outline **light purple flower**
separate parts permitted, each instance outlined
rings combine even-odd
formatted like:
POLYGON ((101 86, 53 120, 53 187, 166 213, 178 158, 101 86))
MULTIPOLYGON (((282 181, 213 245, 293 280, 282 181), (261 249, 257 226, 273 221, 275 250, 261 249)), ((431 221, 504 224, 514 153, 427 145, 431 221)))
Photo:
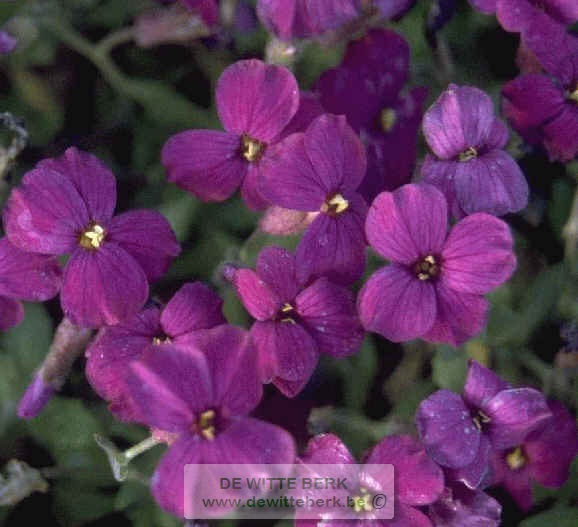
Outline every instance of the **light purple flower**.
POLYGON ((416 424, 421 438, 429 455, 439 464, 452 470, 450 477, 474 489, 488 480, 490 455, 492 451, 505 450, 518 445, 532 432, 543 426, 552 415, 544 397, 539 391, 531 388, 512 388, 490 370, 470 360, 468 375, 462 396, 445 389, 439 390, 423 401, 418 408, 416 415, 416 424))
POLYGON ((381 16, 390 20, 400 20, 415 4, 417 0, 372 0, 371 3, 377 9, 381 16))
POLYGON ((566 162, 570 161, 578 156, 578 37, 571 35, 554 23, 542 18, 539 24, 534 24, 528 31, 525 38, 525 45, 529 48, 549 75, 535 74, 523 75, 506 84, 502 90, 504 101, 504 113, 516 131, 530 144, 542 144, 547 151, 551 160, 566 162))
MULTIPOLYGON (((395 518, 391 520, 371 520, 371 516, 362 511, 357 513, 352 510, 352 518, 347 520, 331 520, 330 510, 323 519, 323 525, 329 527, 362 527, 366 525, 405 527, 432 527, 431 521, 418 508, 436 502, 444 489, 444 478, 442 470, 428 457, 421 444, 415 439, 407 435, 387 436, 375 446, 365 460, 365 464, 393 464, 395 471, 395 518), (360 515, 358 520, 356 514, 360 515)), ((305 464, 348 464, 355 463, 355 459, 339 438, 332 434, 322 434, 310 440, 305 454, 301 460, 305 464)), ((386 473, 382 474, 371 468, 369 477, 365 477, 368 470, 361 469, 358 481, 347 481, 349 496, 358 489, 360 495, 365 496, 369 499, 391 483, 387 478, 386 473), (374 482, 375 488, 367 488, 368 479, 374 482), (356 490, 355 485, 361 487, 356 490)), ((296 527, 317 527, 318 521, 296 519, 296 527)))
POLYGON ((297 278, 301 282, 324 276, 333 281, 346 284, 354 281, 362 275, 365 265, 365 240, 363 234, 363 224, 368 207, 357 190, 365 174, 366 160, 364 148, 356 134, 347 124, 344 116, 323 115, 314 121, 304 133, 293 134, 278 144, 265 161, 267 166, 261 181, 261 193, 274 205, 289 209, 318 214, 304 234, 297 248, 297 278))
POLYGON ((187 347, 194 332, 227 323, 222 314, 222 300, 211 290, 200 282, 184 285, 163 308, 153 306, 145 308, 142 312, 125 322, 115 326, 103 328, 86 352, 86 374, 90 383, 97 393, 109 403, 109 408, 117 418, 126 421, 137 420, 138 414, 126 385, 130 363, 152 353, 164 353, 167 349, 187 347))
POLYGON ((480 490, 472 490, 459 483, 453 483, 448 486, 438 501, 430 505, 428 513, 434 527, 500 527, 502 507, 496 500, 480 490))
POLYGON ((409 77, 409 46, 401 35, 386 29, 374 29, 362 38, 349 43, 341 65, 322 74, 316 85, 323 106, 327 112, 345 115, 350 125, 359 133, 367 147, 368 171, 359 189, 369 204, 381 191, 393 190, 410 181, 415 162, 417 135, 422 116, 422 108, 428 91, 424 88, 414 88, 405 95, 400 94, 409 77))
POLYGON ((307 284, 297 278, 298 259, 284 249, 266 246, 260 253, 255 271, 248 269, 236 269, 230 277, 245 307, 256 320, 251 329, 251 334, 258 352, 261 377, 264 382, 272 382, 287 396, 294 396, 302 390, 314 371, 320 353, 341 357, 355 353, 360 347, 364 334, 357 316, 353 294, 347 288, 335 284, 326 278, 321 278, 307 284))
POLYGON ((297 38, 305 38, 317 36, 327 31, 336 29, 359 16, 360 12, 360 0, 258 0, 257 7, 257 13, 264 26, 272 33, 282 40, 291 40, 297 38))
POLYGON ((216 103, 219 116, 225 131, 207 130, 188 130, 171 137, 163 147, 162 160, 168 174, 168 179, 204 201, 222 201, 229 198, 240 185, 242 196, 250 207, 256 209, 264 208, 267 204, 256 188, 261 174, 261 167, 274 143, 278 141, 283 131, 298 111, 299 103, 299 91, 297 82, 291 72, 285 68, 266 64, 258 60, 243 60, 229 66, 220 77, 216 92, 216 103))
POLYGON ((180 0, 183 5, 192 11, 198 13, 207 26, 212 26, 217 24, 219 20, 219 7, 218 0, 180 0))
POLYGON ((502 452, 495 452, 493 458, 494 479, 492 484, 498 484, 504 487, 512 496, 518 505, 525 511, 529 510, 533 505, 532 492, 532 482, 551 488, 559 488, 568 480, 570 467, 578 452, 578 433, 575 419, 561 403, 552 401, 549 405, 553 417, 540 429, 530 435, 520 444, 502 452))
POLYGON ((55 257, 26 253, 9 242, 7 238, 1 238, 0 243, 0 330, 6 330, 18 324, 22 319, 24 312, 20 300, 39 302, 47 300, 57 295, 61 286, 62 278, 61 269, 55 257))
POLYGON ((157 212, 145 210, 130 211, 113 217, 116 201, 116 184, 114 176, 96 157, 70 147, 61 158, 43 160, 36 168, 25 175, 20 186, 13 190, 4 210, 4 223, 8 239, 21 249, 35 254, 58 255, 70 254, 64 269, 61 302, 65 315, 74 325, 90 327, 115 324, 133 315, 141 309, 149 296, 148 282, 160 278, 167 270, 173 258, 179 254, 180 248, 166 219, 157 212))
POLYGON ((0 31, 0 55, 9 53, 13 51, 17 44, 17 40, 5 31, 0 31))
POLYGON ((423 121, 423 132, 434 155, 427 155, 421 170, 423 181, 434 185, 444 192, 453 215, 459 217, 476 212, 485 212, 499 216, 524 209, 528 200, 528 186, 523 174, 515 161, 504 149, 508 139, 507 127, 495 117, 491 99, 482 91, 476 88, 451 85, 426 112, 423 121))
POLYGON ((372 275, 361 290, 358 300, 360 317, 366 330, 376 332, 394 342, 408 341, 415 338, 458 345, 479 332, 484 326, 489 306, 483 295, 505 282, 513 273, 516 263, 512 248, 513 241, 507 223, 485 213, 474 214, 458 222, 448 234, 447 206, 443 194, 433 186, 424 184, 411 184, 402 187, 393 193, 381 193, 371 206, 366 223, 366 234, 371 247, 392 263, 372 275))
POLYGON ((578 3, 574 0, 470 0, 472 5, 485 14, 493 14, 495 13, 500 24, 505 30, 511 32, 523 33, 532 25, 544 17, 544 13, 553 21, 559 24, 567 26, 572 24, 578 21, 578 3))
MULTIPOLYGON (((127 384, 142 417, 142 423, 172 438, 169 450, 163 456, 152 478, 152 493, 162 508, 182 518, 184 511, 184 465, 225 463, 286 464, 293 463, 295 456, 295 445, 292 437, 284 429, 247 416, 261 400, 262 386, 256 374, 255 355, 248 333, 238 328, 224 325, 208 330, 196 332, 189 349, 168 348, 161 352, 148 354, 145 359, 133 362, 127 384)), ((198 485, 208 485, 203 480, 198 485)))

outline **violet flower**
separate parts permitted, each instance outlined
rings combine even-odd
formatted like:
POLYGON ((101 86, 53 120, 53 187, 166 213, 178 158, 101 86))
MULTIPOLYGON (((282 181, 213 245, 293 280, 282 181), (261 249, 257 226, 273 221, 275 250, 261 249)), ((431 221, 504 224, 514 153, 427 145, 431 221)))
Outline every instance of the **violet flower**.
POLYGON ((528 200, 528 186, 523 174, 516 162, 504 149, 508 139, 507 127, 495 117, 491 99, 481 90, 471 87, 460 87, 452 84, 425 113, 423 124, 424 135, 434 155, 427 155, 421 170, 423 181, 434 185, 444 192, 453 215, 459 217, 476 212, 485 212, 499 216, 524 209, 528 200))
POLYGON ((179 0, 183 5, 192 11, 198 14, 207 26, 213 26, 217 24, 219 20, 219 7, 218 0, 179 0))
POLYGON ((400 20, 415 4, 417 0, 371 0, 371 4, 376 8, 381 16, 390 20, 400 20))
POLYGON ((523 75, 506 84, 502 90, 504 101, 504 113, 516 131, 530 144, 542 144, 547 151, 551 160, 566 162, 570 161, 578 156, 578 37, 567 33, 555 23, 542 19, 540 24, 535 24, 528 32, 525 39, 525 45, 529 48, 549 75, 533 74, 523 75))
MULTIPOLYGON (((370 512, 351 510, 352 518, 347 520, 331 520, 331 510, 323 516, 323 526, 332 527, 362 527, 366 525, 373 525, 403 527, 431 527, 432 524, 426 515, 417 508, 436 502, 444 489, 444 478, 442 470, 428 457, 421 444, 415 439, 407 435, 387 436, 375 446, 365 460, 365 464, 393 464, 395 471, 395 518, 391 520, 376 519, 372 520, 370 512)), ((305 464, 355 464, 355 459, 339 438, 332 434, 322 434, 311 439, 301 462, 305 464)), ((389 482, 385 473, 381 474, 372 468, 369 477, 364 477, 366 471, 362 467, 358 481, 348 481, 348 494, 355 492, 357 484, 359 496, 369 500, 383 488, 387 488, 389 482), (376 484, 375 488, 367 488, 367 479, 376 484)), ((318 521, 296 519, 295 523, 296 527, 317 527, 318 521)))
POLYGON ((15 48, 17 44, 17 40, 8 33, 4 31, 0 31, 0 55, 5 54, 11 53, 15 48))
POLYGON ((337 29, 346 23, 356 19, 360 13, 361 0, 258 0, 257 7, 257 14, 264 26, 272 33, 282 40, 289 40, 313 37, 331 30, 337 29))
POLYGON ((419 405, 416 415, 416 424, 421 438, 429 455, 439 464, 452 470, 450 477, 465 484, 473 490, 488 480, 490 455, 492 451, 501 451, 520 445, 529 434, 543 426, 552 416, 544 397, 539 391, 531 388, 512 388, 493 372, 474 361, 470 361, 464 392, 462 396, 445 389, 439 390, 426 399, 419 405))
POLYGON ((374 29, 361 39, 349 43, 341 65, 322 74, 315 86, 320 95, 320 101, 326 111, 336 114, 344 114, 352 128, 359 133, 367 148, 368 160, 367 173, 360 187, 360 191, 369 204, 381 191, 394 190, 403 184, 410 182, 416 157, 416 146, 418 130, 421 121, 423 104, 427 95, 427 89, 420 87, 412 89, 404 96, 400 93, 409 78, 409 46, 401 35, 386 29, 374 29))
POLYGON ((278 141, 283 131, 298 111, 299 103, 299 91, 297 82, 291 72, 285 68, 266 64, 258 60, 242 60, 228 67, 220 77, 216 92, 216 103, 220 119, 225 131, 205 130, 189 130, 176 134, 167 141, 162 152, 162 160, 168 174, 168 180, 205 201, 222 201, 229 198, 240 185, 242 196, 251 208, 259 209, 268 205, 257 190, 257 183, 261 175, 262 163, 268 155, 271 145, 278 141))
POLYGON ((226 323, 222 313, 222 300, 210 288, 198 282, 184 285, 162 309, 152 305, 125 322, 115 326, 103 328, 86 352, 86 374, 90 383, 97 393, 109 403, 109 409, 119 419, 126 421, 135 421, 138 416, 137 410, 126 386, 130 363, 152 353, 164 352, 168 349, 187 347, 192 334, 197 331, 214 327, 226 323))
POLYGON ((520 33, 524 33, 532 25, 544 17, 544 13, 553 21, 559 24, 567 26, 572 24, 578 21, 578 3, 574 0, 470 0, 471 4, 480 11, 486 14, 493 14, 495 13, 500 24, 506 31, 520 33))
POLYGON ((360 347, 364 334, 357 316, 353 294, 346 288, 333 283, 324 277, 307 284, 297 278, 298 260, 286 250, 275 247, 266 247, 260 253, 255 271, 248 269, 236 269, 230 277, 243 304, 256 320, 251 329, 251 334, 259 356, 259 368, 263 382, 272 382, 286 395, 292 397, 301 391, 313 373, 320 353, 341 357, 355 353, 360 347))
POLYGON ((314 121, 304 133, 293 134, 278 144, 267 158, 260 189, 263 196, 273 204, 289 209, 318 214, 304 234, 297 248, 297 279, 301 282, 324 276, 337 283, 351 283, 362 275, 365 265, 365 240, 363 234, 363 224, 368 207, 357 190, 365 174, 366 160, 364 149, 356 134, 347 124, 344 116, 323 115, 314 121))
MULTIPOLYGON (((184 514, 184 483, 183 472, 185 464, 243 463, 260 464, 292 464, 296 455, 292 436, 281 428, 247 416, 257 406, 262 396, 262 386, 256 374, 255 356, 248 333, 238 328, 224 325, 194 334, 190 349, 168 348, 159 353, 148 354, 146 358, 132 363, 127 382, 142 422, 156 430, 157 436, 170 437, 170 447, 161 460, 152 478, 152 493, 162 508, 180 517, 184 514)), ((198 485, 207 485, 206 481, 199 481, 198 485)))
POLYGON ((116 200, 116 184, 114 176, 96 157, 70 147, 61 158, 44 160, 24 176, 20 186, 13 190, 4 210, 4 223, 8 239, 19 248, 35 254, 56 255, 70 254, 64 269, 61 302, 65 315, 75 325, 89 327, 116 324, 138 312, 147 300, 149 292, 148 282, 160 278, 167 270, 173 258, 179 254, 180 248, 166 219, 156 211, 141 210, 128 212, 113 217, 116 200))
POLYGON ((440 499, 430 506, 428 513, 434 527, 500 527, 502 507, 494 498, 479 490, 472 490, 459 483, 454 483, 446 487, 440 499))
POLYGON ((424 184, 409 184, 392 193, 384 192, 377 197, 369 212, 366 223, 366 235, 371 246, 383 257, 390 260, 391 264, 379 270, 370 277, 359 294, 358 305, 361 320, 366 330, 376 332, 394 342, 400 342, 418 338, 433 342, 445 342, 455 346, 461 344, 480 331, 485 323, 489 306, 483 295, 505 282, 513 273, 517 261, 512 251, 513 240, 506 223, 483 212, 471 215, 457 223, 448 234, 447 206, 443 194, 433 186, 424 184))
POLYGON ((494 470, 493 484, 498 484, 504 487, 512 496, 516 502, 523 510, 527 511, 533 506, 532 489, 532 482, 551 488, 559 488, 568 480, 570 467, 578 452, 578 435, 575 418, 558 402, 550 402, 549 407, 552 413, 552 418, 546 425, 526 438, 522 443, 505 451, 494 453, 492 466, 494 470))
POLYGON ((39 302, 47 300, 57 295, 61 286, 62 276, 61 270, 56 258, 50 256, 26 253, 10 243, 7 238, 0 238, 0 330, 6 330, 16 325, 22 320, 24 313, 20 300, 39 302))

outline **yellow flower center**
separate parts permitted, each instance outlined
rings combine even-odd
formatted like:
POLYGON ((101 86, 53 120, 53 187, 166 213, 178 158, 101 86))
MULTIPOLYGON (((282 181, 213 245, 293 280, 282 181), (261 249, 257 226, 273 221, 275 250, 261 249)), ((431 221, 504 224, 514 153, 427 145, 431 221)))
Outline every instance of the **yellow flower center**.
POLYGON ((381 111, 380 120, 381 126, 383 131, 387 133, 391 131, 397 122, 397 114, 395 110, 391 108, 385 108, 381 111))
POLYGON ((296 323, 292 315, 295 311, 293 306, 289 303, 285 303, 280 310, 280 321, 283 323, 287 323, 294 324, 295 326, 296 323))
POLYGON ((480 410, 477 415, 473 418, 473 422, 476 427, 479 431, 481 431, 485 424, 489 423, 491 421, 489 417, 482 412, 480 410))
POLYGON ((80 236, 79 243, 82 247, 86 249, 93 250, 99 249, 103 242, 106 235, 106 233, 103 227, 97 224, 91 224, 80 236))
POLYGON ((198 421, 196 425, 196 430, 203 438, 211 441, 215 439, 216 432, 216 428, 215 423, 216 414, 214 410, 207 410, 200 415, 198 421))
POLYGON ((373 510, 372 503, 372 495, 365 489, 361 487, 359 495, 352 497, 353 509, 356 513, 366 512, 370 512, 373 510))
POLYGON ((466 162, 471 160, 477 157, 478 156, 478 152, 476 148, 474 147, 469 147, 468 149, 463 152, 459 154, 459 160, 462 162, 466 162))
POLYGON ((568 98, 578 104, 578 85, 577 85, 575 90, 569 94, 568 98))
POLYGON ((422 260, 416 263, 414 267, 414 270, 419 280, 424 281, 429 280, 436 277, 439 273, 440 269, 438 263, 433 255, 428 255, 422 260))
POLYGON ((243 135, 241 141, 241 149, 242 155, 246 161, 253 163, 259 161, 265 152, 266 144, 250 137, 251 136, 243 135))
POLYGON ((321 211, 327 214, 333 215, 337 215, 342 213, 346 211, 349 207, 349 203, 341 194, 337 193, 329 197, 322 206, 321 211))
POLYGON ((516 447, 506 455, 505 459, 507 464, 510 469, 514 471, 518 470, 522 468, 527 464, 527 460, 521 447, 516 447))
POLYGON ((153 338, 152 341, 153 345, 158 346, 164 344, 169 344, 171 341, 170 337, 169 337, 165 335, 163 336, 158 336, 153 338))

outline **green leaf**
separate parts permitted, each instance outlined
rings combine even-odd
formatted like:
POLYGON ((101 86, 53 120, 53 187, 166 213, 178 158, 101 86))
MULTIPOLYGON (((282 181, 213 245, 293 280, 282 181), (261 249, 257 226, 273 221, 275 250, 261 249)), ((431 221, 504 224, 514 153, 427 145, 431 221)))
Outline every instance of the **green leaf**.
POLYGON ((545 527, 549 526, 564 527, 576 527, 576 519, 578 516, 578 509, 567 507, 560 507, 538 514, 521 522, 519 527, 545 527))
POLYGON ((463 387, 465 381, 467 370, 467 356, 462 349, 457 349, 442 345, 438 346, 432 361, 432 379, 439 388, 445 388, 459 393, 463 387))
POLYGON ((79 487, 77 483, 66 481, 57 481, 54 489, 57 513, 63 522, 68 527, 76 527, 105 516, 114 511, 114 497, 101 491, 79 487))

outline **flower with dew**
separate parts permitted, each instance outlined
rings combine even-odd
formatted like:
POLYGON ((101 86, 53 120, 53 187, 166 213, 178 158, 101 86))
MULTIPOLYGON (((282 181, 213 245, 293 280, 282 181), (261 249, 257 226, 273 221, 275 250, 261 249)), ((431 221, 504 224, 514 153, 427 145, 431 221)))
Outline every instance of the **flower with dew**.
MULTIPOLYGON (((372 518, 371 508, 368 510, 355 507, 351 509, 351 518, 344 520, 331 520, 331 510, 324 512, 322 522, 300 519, 297 511, 296 527, 315 527, 319 525, 330 527, 338 527, 344 525, 348 527, 363 527, 364 525, 406 527, 432 527, 430 520, 419 508, 432 504, 439 499, 444 489, 444 477, 441 468, 429 458, 418 440, 408 435, 396 435, 383 438, 370 452, 364 460, 365 467, 361 467, 357 478, 347 482, 347 495, 355 493, 355 497, 363 498, 365 503, 370 504, 375 496, 391 487, 389 471, 377 469, 376 465, 393 465, 395 472, 395 519, 389 520, 372 518)), ((339 438, 332 434, 322 434, 311 439, 304 455, 300 460, 305 466, 322 464, 345 465, 355 463, 355 459, 339 438)))
POLYGON ((501 452, 493 452, 492 465, 494 474, 492 483, 504 487, 523 510, 527 511, 533 506, 532 489, 532 482, 551 488, 559 488, 568 480, 570 467, 578 452, 578 433, 575 419, 561 403, 554 401, 549 403, 549 407, 552 413, 552 418, 540 429, 534 432, 524 439, 521 443, 501 452))
POLYGON ((327 112, 345 115, 350 126, 359 133, 367 149, 368 166, 366 176, 358 189, 369 204, 381 192, 394 190, 403 184, 410 182, 415 161, 418 130, 421 122, 423 105, 428 91, 421 87, 410 89, 407 94, 400 93, 409 78, 410 51, 406 40, 400 35, 388 29, 373 29, 362 38, 349 43, 341 65, 324 72, 316 83, 316 89, 320 95, 320 102, 327 112))
POLYGON ((364 334, 356 313, 354 295, 344 287, 333 283, 325 277, 305 282, 297 278, 298 263, 294 255, 283 249, 275 247, 266 247, 260 253, 255 271, 248 269, 231 269, 228 274, 244 306, 256 320, 250 330, 259 358, 259 368, 264 382, 272 382, 287 396, 294 396, 301 391, 312 375, 321 352, 336 357, 347 356, 359 350, 364 334))
POLYGON ((61 158, 44 160, 24 176, 20 185, 12 191, 3 213, 4 224, 8 240, 19 248, 37 255, 69 255, 64 271, 61 295, 61 302, 65 315, 75 325, 89 327, 117 324, 138 312, 144 306, 149 294, 149 282, 161 278, 181 249, 166 219, 158 212, 146 210, 131 211, 113 217, 116 201, 116 182, 112 173, 96 157, 70 147, 61 158))
POLYGON ((314 120, 304 133, 293 134, 278 144, 267 159, 267 168, 263 173, 260 191, 272 204, 288 209, 317 214, 301 239, 296 252, 296 267, 297 279, 303 283, 310 279, 324 277, 337 283, 348 284, 360 278, 365 266, 365 238, 363 234, 363 224, 368 208, 358 190, 366 171, 366 158, 364 148, 356 134, 347 123, 345 117, 325 114, 314 120))
POLYGON ((491 99, 482 91, 473 87, 460 87, 452 84, 424 114, 423 129, 426 140, 433 153, 427 155, 421 169, 422 180, 438 187, 446 195, 452 214, 457 218, 477 212, 485 212, 498 216, 524 209, 528 200, 528 186, 523 174, 517 163, 504 149, 508 139, 508 131, 503 122, 495 117, 491 99))
POLYGON ((227 323, 222 314, 222 301, 216 293, 200 282, 186 284, 180 288, 164 307, 150 306, 128 320, 117 325, 101 329, 97 337, 86 351, 86 375, 91 385, 99 395, 109 403, 109 408, 116 417, 125 421, 133 421, 137 419, 138 413, 126 384, 130 363, 152 353, 164 353, 167 349, 187 347, 193 333, 227 323))
POLYGON ((41 302, 56 296, 59 292, 62 280, 62 273, 57 259, 51 256, 27 253, 10 243, 8 239, 5 237, 0 239, 0 330, 6 330, 18 324, 24 316, 24 311, 20 301, 41 302))
POLYGON ((528 32, 525 38, 525 43, 545 70, 546 74, 533 73, 520 76, 506 84, 502 89, 504 113, 515 130, 530 144, 543 145, 547 152, 551 161, 569 162, 578 156, 578 37, 566 32, 555 23, 542 20, 540 24, 535 24, 528 32))
POLYGON ((241 186, 241 194, 250 208, 263 209, 267 204, 257 189, 263 165, 272 145, 279 140, 285 127, 289 124, 298 111, 300 95, 296 79, 290 71, 283 67, 266 64, 258 60, 243 60, 235 63, 227 68, 220 77, 216 91, 216 103, 219 116, 225 131, 207 130, 190 130, 179 133, 169 139, 163 148, 162 159, 170 181, 205 201, 222 201, 228 198, 241 186))
POLYGON ((503 451, 520 445, 529 434, 545 425, 552 416, 543 394, 532 388, 513 388, 491 371, 474 361, 470 361, 463 396, 445 389, 436 391, 419 405, 416 415, 416 426, 427 451, 433 460, 449 470, 448 479, 462 482, 470 488, 475 489, 488 483, 490 479, 490 459, 492 452, 503 451))
POLYGON ((392 263, 374 273, 365 284, 358 297, 358 306, 361 320, 366 330, 376 332, 394 342, 401 342, 419 338, 432 342, 443 342, 458 346, 479 332, 485 325, 489 304, 483 295, 505 282, 512 274, 516 265, 511 234, 505 222, 485 213, 476 213, 460 221, 448 232, 448 216, 446 200, 441 192, 431 185, 410 183, 391 193, 385 192, 379 195, 371 206, 366 223, 366 235, 371 246, 383 257, 392 263))
MULTIPOLYGON (((196 332, 189 348, 170 347, 159 353, 149 353, 145 359, 131 363, 127 384, 140 415, 139 421, 152 428, 157 437, 162 437, 169 442, 169 448, 162 458, 152 478, 152 493, 162 508, 180 517, 184 516, 184 464, 291 464, 295 457, 295 446, 292 436, 282 428, 248 416, 262 398, 262 385, 257 375, 254 350, 247 332, 231 326, 224 325, 216 328, 196 332)), ((197 486, 207 485, 207 481, 196 481, 197 486)))
POLYGON ((499 23, 506 31, 524 34, 532 25, 546 21, 551 21, 564 26, 570 25, 578 21, 578 2, 574 0, 470 0, 471 4, 480 11, 486 14, 496 14, 499 23))

